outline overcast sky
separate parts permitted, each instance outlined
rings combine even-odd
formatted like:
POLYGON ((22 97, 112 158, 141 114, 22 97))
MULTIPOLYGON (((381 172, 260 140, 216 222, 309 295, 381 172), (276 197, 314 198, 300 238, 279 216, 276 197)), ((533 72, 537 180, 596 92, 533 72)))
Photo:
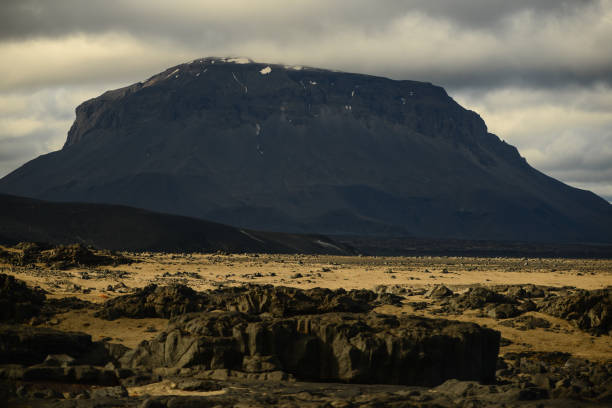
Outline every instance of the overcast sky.
POLYGON ((0 177, 38 155, 61 148, 78 104, 109 89, 140 81, 171 66, 205 56, 246 56, 258 61, 314 66, 405 79, 428 81, 445 87, 460 104, 479 113, 493 133, 517 147, 532 166, 573 186, 589 189, 612 202, 612 0, 225 0, 221 1, 185 0, 166 1, 142 0, 1 0, 0 11, 0 177))

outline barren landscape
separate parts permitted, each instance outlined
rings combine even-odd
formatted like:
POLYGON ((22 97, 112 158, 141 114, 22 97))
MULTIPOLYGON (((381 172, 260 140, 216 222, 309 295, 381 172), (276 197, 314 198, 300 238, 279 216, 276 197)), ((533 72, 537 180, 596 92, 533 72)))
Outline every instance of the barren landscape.
MULTIPOLYGON (((87 365, 114 373, 111 380, 58 379, 32 363, 45 367, 44 361, 13 362, 0 370, 15 406, 106 406, 187 406, 195 398, 201 406, 239 406, 239 400, 250 406, 520 406, 604 406, 612 402, 612 340, 610 336, 610 288, 612 284, 612 260, 523 258, 411 257, 245 254, 184 254, 91 252, 80 246, 44 250, 25 246, 4 249, 1 273, 15 278, 40 291, 47 300, 37 302, 39 310, 2 333, 2 353, 11 353, 10 334, 15 327, 85 333, 93 344, 103 344, 113 357, 87 365), (225 353, 216 361, 183 349, 186 337, 173 339, 179 357, 156 357, 156 344, 166 344, 176 329, 184 336, 199 327, 235 326, 261 324, 278 325, 281 318, 300 322, 326 330, 340 330, 336 320, 357 319, 353 328, 365 324, 395 340, 394 330, 405 329, 403 337, 425 324, 429 328, 412 341, 426 343, 432 332, 449 333, 448 321, 476 323, 479 353, 499 356, 487 370, 487 357, 466 371, 464 364, 435 362, 436 353, 424 346, 426 365, 421 370, 413 360, 393 374, 381 374, 377 359, 342 372, 342 351, 329 355, 338 362, 340 369, 305 371, 267 346, 256 346, 236 364, 225 353), (490 345, 481 339, 499 332, 498 345, 490 345)), ((368 354, 373 338, 361 344, 348 334, 350 346, 368 354)), ((317 355, 316 351, 301 350, 286 340, 294 355, 317 355)), ((461 351, 471 363, 475 356, 464 341, 461 351)), ((3 296, 16 291, 6 282, 3 296)))

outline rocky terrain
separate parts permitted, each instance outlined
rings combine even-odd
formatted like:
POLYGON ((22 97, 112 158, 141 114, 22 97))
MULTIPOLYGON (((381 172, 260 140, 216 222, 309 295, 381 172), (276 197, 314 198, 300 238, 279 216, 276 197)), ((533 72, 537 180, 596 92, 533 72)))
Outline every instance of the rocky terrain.
POLYGON ((80 244, 53 246, 28 242, 23 242, 13 247, 8 247, 0 246, 0 261, 10 264, 23 266, 41 263, 48 267, 63 269, 80 266, 90 266, 118 265, 131 262, 128 258, 109 251, 99 251, 80 244))
POLYGON ((428 83, 390 79, 304 67, 290 67, 233 58, 206 58, 175 66, 144 81, 105 93, 80 105, 63 149, 34 159, 0 180, 0 192, 55 201, 110 203, 199 218, 248 229, 283 232, 557 242, 612 242, 612 205, 595 194, 568 186, 531 168, 516 149, 489 132, 479 115, 461 107, 441 88, 428 83))
POLYGON ((5 262, 0 277, 0 398, 15 407, 192 407, 272 407, 470 407, 609 406, 612 402, 612 265, 608 261, 442 258, 390 258, 251 255, 155 255, 122 253, 117 255, 132 262, 111 266, 77 264, 61 269, 45 265, 43 257, 25 265, 5 262), (351 264, 374 278, 370 282, 354 271, 346 290, 332 284, 351 264), (224 277, 224 284, 215 284, 214 275, 227 265, 239 275, 224 277), (502 268, 510 284, 496 283, 497 269, 502 268), (481 283, 468 283, 471 269, 477 268, 481 283), (329 285, 319 288, 316 274, 325 274, 329 285), (170 271, 155 269, 161 265, 170 265, 170 271), (430 279, 424 285, 413 277, 430 279), (270 272, 261 274, 259 264, 270 272), (580 286, 567 286, 570 279, 580 286))

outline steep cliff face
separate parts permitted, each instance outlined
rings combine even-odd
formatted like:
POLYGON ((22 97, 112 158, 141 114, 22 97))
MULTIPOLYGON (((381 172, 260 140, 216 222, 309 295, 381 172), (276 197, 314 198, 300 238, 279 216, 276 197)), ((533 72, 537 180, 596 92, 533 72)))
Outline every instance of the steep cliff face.
POLYGON ((612 206, 592 193, 571 188, 532 169, 515 149, 488 132, 480 116, 459 106, 442 88, 425 83, 298 67, 256 63, 243 59, 207 58, 170 68, 142 83, 109 92, 81 104, 63 150, 34 159, 0 181, 0 191, 44 199, 115 203, 204 218, 248 228, 298 232, 432 236, 437 237, 568 241, 612 241, 612 206))

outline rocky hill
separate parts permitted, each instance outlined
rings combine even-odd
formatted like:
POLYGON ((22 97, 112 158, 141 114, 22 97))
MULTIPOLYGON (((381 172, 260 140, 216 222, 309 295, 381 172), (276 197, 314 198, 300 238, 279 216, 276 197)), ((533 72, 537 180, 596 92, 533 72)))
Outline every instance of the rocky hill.
POLYGON ((54 245, 78 243, 111 250, 197 252, 227 251, 232 252, 303 253, 348 254, 352 253, 349 247, 335 242, 323 236, 263 232, 240 229, 220 224, 187 217, 164 214, 128 207, 115 205, 49 202, 0 194, 0 244, 12 245, 21 242, 41 242, 54 245))
POLYGON ((0 192, 57 201, 78 201, 119 204, 201 218, 245 228, 291 232, 562 242, 612 242, 612 205, 590 192, 572 188, 531 168, 516 149, 489 132, 480 116, 461 107, 441 88, 431 84, 301 67, 257 63, 244 59, 207 58, 175 66, 143 82, 109 92, 80 105, 63 150, 38 157, 0 180, 0 192))

